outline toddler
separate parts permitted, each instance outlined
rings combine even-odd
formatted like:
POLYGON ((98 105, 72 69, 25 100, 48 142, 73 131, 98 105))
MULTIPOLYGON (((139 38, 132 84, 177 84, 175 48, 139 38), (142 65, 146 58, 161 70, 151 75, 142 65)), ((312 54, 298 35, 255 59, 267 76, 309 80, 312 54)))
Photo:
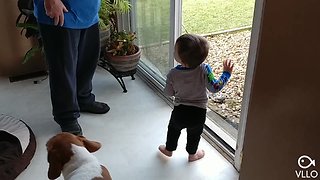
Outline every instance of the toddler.
POLYGON ((230 60, 223 61, 223 72, 219 79, 215 78, 209 65, 203 63, 208 54, 209 48, 209 44, 205 38, 197 35, 189 34, 184 34, 176 40, 174 56, 179 65, 172 69, 170 71, 167 76, 166 85, 164 91, 166 95, 174 97, 174 109, 173 109, 168 127, 166 145, 160 145, 159 150, 165 155, 171 157, 173 152, 177 147, 177 143, 182 129, 186 128, 187 132, 187 139, 186 150, 189 154, 188 161, 191 162, 203 158, 205 154, 204 150, 198 150, 198 146, 203 129, 206 117, 206 110, 208 98, 207 89, 211 92, 215 93, 221 90, 230 78, 233 69, 233 65, 230 60))

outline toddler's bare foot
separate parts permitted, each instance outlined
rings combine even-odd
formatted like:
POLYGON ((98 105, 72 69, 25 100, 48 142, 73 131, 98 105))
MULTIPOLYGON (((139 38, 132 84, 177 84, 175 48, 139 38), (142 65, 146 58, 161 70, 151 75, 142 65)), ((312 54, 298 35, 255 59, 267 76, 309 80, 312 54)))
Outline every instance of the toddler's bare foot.
POLYGON ((157 148, 161 151, 160 152, 169 157, 173 156, 172 155, 172 151, 169 151, 167 150, 165 145, 161 145, 157 148))
POLYGON ((189 155, 188 160, 190 162, 192 162, 200 159, 204 157, 205 155, 205 154, 204 150, 198 150, 196 153, 191 155, 192 154, 189 155))

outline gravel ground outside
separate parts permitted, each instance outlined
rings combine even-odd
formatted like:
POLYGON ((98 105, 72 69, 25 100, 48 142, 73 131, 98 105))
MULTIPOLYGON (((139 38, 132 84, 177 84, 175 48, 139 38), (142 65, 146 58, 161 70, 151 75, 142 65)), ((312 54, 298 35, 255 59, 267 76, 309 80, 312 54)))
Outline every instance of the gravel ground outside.
POLYGON ((210 48, 209 55, 206 61, 206 63, 210 64, 214 72, 217 77, 221 74, 223 70, 222 61, 228 59, 232 60, 234 64, 234 69, 230 80, 226 86, 218 93, 214 94, 210 94, 210 99, 208 105, 210 109, 216 112, 223 117, 236 128, 238 127, 240 117, 244 86, 245 74, 246 76, 247 61, 251 31, 249 30, 243 30, 234 32, 206 36, 206 37, 210 43, 210 48))

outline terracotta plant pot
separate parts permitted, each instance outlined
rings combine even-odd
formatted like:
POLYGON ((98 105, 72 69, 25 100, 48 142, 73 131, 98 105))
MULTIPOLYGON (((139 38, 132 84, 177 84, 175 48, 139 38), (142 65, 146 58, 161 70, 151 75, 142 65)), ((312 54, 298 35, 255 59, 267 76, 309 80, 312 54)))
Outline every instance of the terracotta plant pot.
POLYGON ((141 49, 137 46, 135 46, 138 51, 134 54, 125 56, 115 56, 111 53, 107 52, 105 54, 105 58, 114 68, 116 70, 120 72, 127 72, 136 69, 140 59, 141 53, 141 49))

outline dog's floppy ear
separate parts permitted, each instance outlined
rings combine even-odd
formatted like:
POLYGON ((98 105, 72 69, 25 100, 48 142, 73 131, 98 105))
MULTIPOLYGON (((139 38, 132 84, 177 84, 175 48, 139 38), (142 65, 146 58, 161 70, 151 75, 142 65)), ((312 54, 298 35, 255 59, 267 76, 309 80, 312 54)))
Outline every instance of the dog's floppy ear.
POLYGON ((91 153, 96 151, 100 149, 101 148, 101 144, 100 143, 95 141, 91 141, 87 139, 83 136, 78 136, 79 140, 81 140, 83 143, 85 148, 91 153))
POLYGON ((53 150, 48 150, 48 155, 47 159, 49 163, 48 176, 49 179, 57 179, 60 175, 63 168, 63 163, 62 165, 61 157, 58 153, 57 151, 53 150))

